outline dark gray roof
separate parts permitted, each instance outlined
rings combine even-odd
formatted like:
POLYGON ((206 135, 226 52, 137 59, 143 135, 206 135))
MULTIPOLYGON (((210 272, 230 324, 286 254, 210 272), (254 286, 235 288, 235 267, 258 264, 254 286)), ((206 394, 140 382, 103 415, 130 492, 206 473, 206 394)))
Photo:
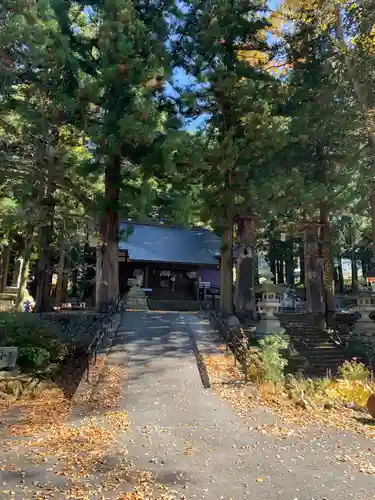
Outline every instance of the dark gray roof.
POLYGON ((127 223, 120 223, 120 230, 123 231, 130 227, 133 231, 128 238, 120 241, 119 246, 120 250, 127 250, 131 260, 160 262, 208 265, 217 265, 220 252, 220 239, 214 234, 207 230, 198 228, 190 229, 179 227, 162 225, 127 223))

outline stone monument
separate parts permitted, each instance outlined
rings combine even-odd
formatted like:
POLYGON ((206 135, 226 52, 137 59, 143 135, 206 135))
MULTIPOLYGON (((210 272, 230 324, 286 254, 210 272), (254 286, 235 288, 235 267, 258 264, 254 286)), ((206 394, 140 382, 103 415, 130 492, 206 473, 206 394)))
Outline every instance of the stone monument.
POLYGON ((16 363, 18 356, 18 348, 16 347, 1 347, 0 350, 0 369, 13 369, 16 367, 16 363))
POLYGON ((130 285, 130 289, 126 296, 125 302, 125 306, 130 309, 137 309, 146 310, 148 309, 147 298, 145 293, 142 287, 144 275, 143 271, 139 269, 136 269, 133 274, 134 278, 128 278, 128 284, 130 285))
POLYGON ((257 326, 255 332, 257 338, 263 338, 268 335, 279 333, 283 330, 278 319, 277 318, 274 313, 278 312, 280 305, 280 301, 278 297, 281 288, 272 282, 273 275, 271 271, 263 271, 263 278, 260 284, 256 289, 262 293, 262 298, 258 304, 261 318, 260 322, 257 326))

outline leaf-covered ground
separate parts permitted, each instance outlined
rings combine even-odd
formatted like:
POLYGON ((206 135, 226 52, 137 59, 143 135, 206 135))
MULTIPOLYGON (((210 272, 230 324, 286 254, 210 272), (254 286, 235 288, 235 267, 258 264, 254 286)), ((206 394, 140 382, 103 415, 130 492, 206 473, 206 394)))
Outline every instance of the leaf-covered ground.
MULTIPOLYGON (((345 382, 340 382, 333 381, 327 385, 327 397, 324 398, 317 394, 315 398, 308 398, 307 407, 303 408, 288 398, 286 391, 281 390, 272 383, 264 383, 258 386, 253 384, 245 384, 242 372, 235 364, 232 354, 227 355, 223 353, 224 346, 217 346, 219 353, 213 356, 206 356, 204 360, 215 392, 228 401, 239 410, 251 409, 260 405, 273 410, 286 422, 295 423, 302 427, 316 423, 322 423, 335 426, 341 429, 350 430, 361 433, 371 438, 375 438, 375 421, 369 416, 365 406, 361 408, 358 404, 349 405, 332 395, 337 392, 337 387, 343 388, 345 382)), ((355 382, 348 382, 348 389, 355 387, 355 382)))
MULTIPOLYGON (((286 393, 277 388, 271 383, 264 383, 258 386, 244 383, 244 377, 239 367, 235 365, 233 355, 225 353, 225 346, 217 345, 217 354, 205 356, 204 361, 212 384, 212 388, 216 394, 242 416, 246 418, 256 409, 262 408, 276 416, 278 423, 259 425, 255 428, 263 433, 283 436, 298 435, 302 436, 308 431, 315 428, 319 429, 319 433, 328 435, 332 428, 342 431, 357 433, 375 441, 375 421, 368 415, 365 406, 361 407, 339 399, 333 399, 333 394, 338 395, 340 391, 345 395, 342 388, 346 383, 333 381, 328 386, 326 399, 320 396, 309 398, 307 406, 302 407, 289 399, 286 393)), ((375 467, 374 462, 363 456, 351 457, 343 455, 337 458, 340 462, 351 461, 362 471, 375 476, 375 467)), ((354 393, 355 382, 347 382, 348 394, 354 393)), ((357 385, 362 388, 362 383, 357 385)))
MULTIPOLYGON (((273 409, 257 404, 242 413, 232 410, 233 406, 209 389, 205 389, 198 365, 201 357, 219 354, 215 340, 207 324, 196 314, 154 312, 127 312, 123 339, 116 340, 117 359, 129 359, 125 393, 126 405, 131 421, 131 432, 127 441, 128 457, 133 459, 139 469, 153 471, 155 481, 168 485, 171 490, 166 493, 177 499, 183 498, 209 500, 242 500, 248 498, 263 500, 320 499, 339 500, 352 497, 358 500, 368 500, 374 496, 375 476, 359 471, 371 465, 373 454, 372 442, 362 436, 325 426, 325 432, 317 432, 313 424, 301 433, 297 424, 285 422, 273 409)), ((233 368, 229 368, 227 388, 233 387, 233 368)))
POLYGON ((65 396, 60 388, 49 388, 32 398, 1 400, 1 421, 0 498, 28 499, 32 498, 45 499, 55 498, 68 499, 96 499, 108 498, 142 500, 148 498, 170 498, 164 487, 155 486, 155 476, 149 472, 139 471, 128 457, 126 448, 119 445, 121 434, 130 432, 131 424, 127 412, 120 410, 119 406, 123 393, 123 386, 126 376, 126 367, 122 365, 104 365, 104 357, 99 357, 96 363, 91 366, 91 381, 73 402, 65 396))
POLYGON ((263 387, 260 392, 242 383, 242 375, 233 365, 233 360, 220 352, 208 328, 197 315, 135 312, 127 314, 105 364, 102 357, 91 369, 91 384, 83 384, 73 400, 68 400, 57 388, 49 388, 33 399, 13 400, 2 406, 1 417, 0 498, 11 499, 169 500, 196 499, 204 500, 256 498, 260 500, 310 500, 314 498, 367 500, 374 497, 373 444, 370 427, 358 421, 357 427, 349 423, 358 413, 351 410, 324 410, 321 404, 304 410, 279 397, 271 387, 263 387), (197 366, 197 348, 205 360, 212 379, 214 392, 204 389, 197 366))

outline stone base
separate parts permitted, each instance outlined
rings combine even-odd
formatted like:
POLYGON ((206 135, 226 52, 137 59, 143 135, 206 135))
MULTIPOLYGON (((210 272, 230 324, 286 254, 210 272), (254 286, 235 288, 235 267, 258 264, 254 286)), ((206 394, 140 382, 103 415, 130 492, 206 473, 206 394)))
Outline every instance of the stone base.
POLYGON ((127 297, 125 301, 125 307, 129 309, 135 309, 148 310, 148 307, 147 298, 143 297, 127 297))
POLYGON ((255 334, 256 338, 263 338, 270 335, 282 332, 283 330, 278 319, 273 316, 271 317, 265 316, 261 318, 261 319, 255 330, 255 334))
POLYGON ((370 338, 375 336, 375 323, 369 319, 369 318, 364 315, 362 315, 362 316, 355 325, 354 328, 354 332, 353 332, 356 336, 366 338, 370 338))
POLYGON ((133 285, 130 289, 125 299, 125 307, 131 309, 135 309, 148 310, 148 306, 147 299, 145 292, 139 287, 133 285))

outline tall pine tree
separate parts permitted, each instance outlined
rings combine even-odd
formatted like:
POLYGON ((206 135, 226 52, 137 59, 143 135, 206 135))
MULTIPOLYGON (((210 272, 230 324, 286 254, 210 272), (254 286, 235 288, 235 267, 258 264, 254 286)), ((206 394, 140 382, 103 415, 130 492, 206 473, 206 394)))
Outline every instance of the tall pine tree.
MULTIPOLYGON (((85 29, 71 31, 68 25, 69 36, 75 43, 80 54, 81 68, 84 74, 78 98, 85 113, 84 131, 93 143, 96 169, 104 173, 105 192, 97 212, 100 249, 99 290, 97 307, 104 309, 115 298, 119 291, 118 260, 118 248, 120 213, 120 193, 125 184, 121 174, 123 165, 135 165, 147 169, 154 162, 160 162, 160 150, 167 156, 171 149, 166 132, 168 111, 163 94, 165 80, 171 73, 166 43, 169 35, 168 14, 174 7, 174 2, 169 1, 163 2, 163 8, 155 4, 135 1, 104 0, 88 2, 78 2, 82 5, 89 4, 87 25, 85 29), (94 73, 87 64, 92 56, 94 73)), ((60 24, 69 25, 64 17, 60 13, 60 24)))
POLYGON ((265 3, 255 1, 231 0, 203 2, 196 0, 184 2, 185 16, 174 48, 180 55, 180 63, 188 74, 193 76, 197 82, 186 93, 183 102, 185 115, 192 117, 203 116, 206 121, 206 136, 208 145, 205 158, 207 166, 203 176, 207 215, 222 236, 221 261, 221 307, 228 312, 233 312, 233 243, 234 219, 238 221, 238 236, 239 244, 237 278, 237 301, 239 312, 255 311, 254 281, 255 261, 255 239, 254 220, 256 200, 255 188, 266 162, 267 152, 262 150, 272 134, 270 99, 272 95, 273 81, 263 68, 269 49, 265 35, 265 28, 269 25, 263 14, 266 7, 265 3))

